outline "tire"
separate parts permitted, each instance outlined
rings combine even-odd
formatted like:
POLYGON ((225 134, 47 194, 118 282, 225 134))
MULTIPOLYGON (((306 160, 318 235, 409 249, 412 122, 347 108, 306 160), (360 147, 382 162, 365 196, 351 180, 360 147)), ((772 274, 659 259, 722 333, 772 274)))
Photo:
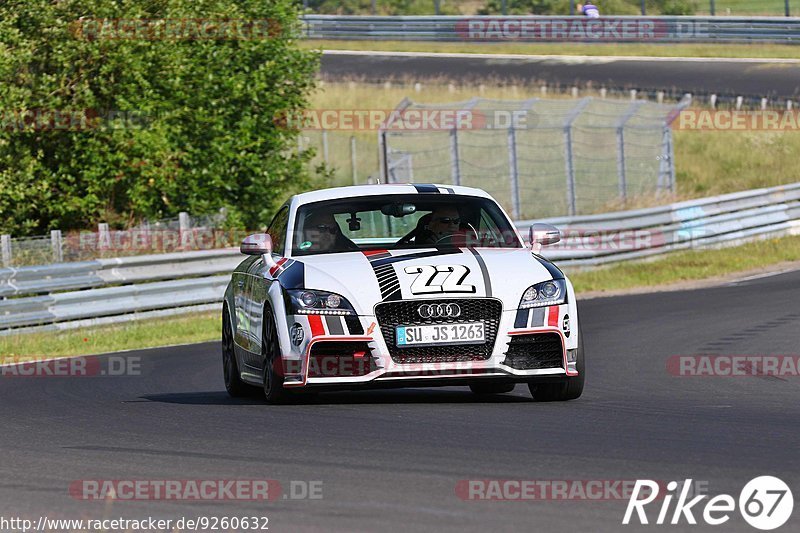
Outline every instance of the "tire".
POLYGON ((488 394, 499 394, 511 392, 515 387, 515 383, 497 383, 485 382, 483 383, 479 382, 468 385, 473 393, 481 395, 488 394))
POLYGON ((250 391, 250 387, 241 380, 241 376, 235 354, 234 349, 232 327, 229 316, 227 305, 224 304, 222 314, 222 351, 223 373, 224 381, 226 390, 231 397, 241 397, 247 395, 250 391))
POLYGON ((561 381, 555 383, 541 384, 527 384, 532 395, 535 400, 544 402, 555 401, 567 401, 579 398, 582 394, 584 386, 585 376, 585 367, 583 341, 579 325, 578 338, 578 351, 576 363, 576 368, 578 372, 578 376, 568 377, 561 381))
POLYGON ((291 392, 286 390, 283 386, 284 380, 283 374, 280 368, 282 359, 281 354, 275 319, 272 313, 265 309, 264 318, 264 328, 262 342, 262 354, 264 358, 264 367, 263 384, 264 398, 267 403, 275 405, 280 404, 290 403, 292 396, 291 392))

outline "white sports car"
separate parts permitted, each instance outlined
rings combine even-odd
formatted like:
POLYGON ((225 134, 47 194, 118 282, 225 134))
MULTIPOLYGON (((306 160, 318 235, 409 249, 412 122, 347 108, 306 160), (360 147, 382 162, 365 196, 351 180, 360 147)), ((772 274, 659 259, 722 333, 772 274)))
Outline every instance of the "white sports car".
POLYGON ((250 256, 235 269, 224 296, 222 343, 225 386, 232 396, 246 395, 254 386, 262 389, 268 403, 288 402, 300 392, 378 387, 465 385, 480 395, 510 392, 516 383, 527 383, 535 400, 571 400, 581 396, 584 380, 584 359, 573 286, 559 269, 536 253, 541 246, 559 241, 559 230, 540 223, 530 227, 528 248, 504 210, 483 190, 456 186, 408 184, 386 184, 336 188, 295 195, 277 212, 265 234, 253 234, 241 243, 241 252, 250 256))

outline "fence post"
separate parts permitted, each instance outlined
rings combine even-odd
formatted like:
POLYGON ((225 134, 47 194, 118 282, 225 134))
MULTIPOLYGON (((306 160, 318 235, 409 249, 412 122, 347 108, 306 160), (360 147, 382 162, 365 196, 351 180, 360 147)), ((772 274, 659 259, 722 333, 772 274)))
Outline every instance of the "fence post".
POLYGON ((323 129, 322 132, 323 157, 323 160, 326 165, 329 163, 329 148, 328 141, 327 130, 323 129))
POLYGON ((567 185, 567 192, 568 214, 575 217, 576 213, 575 182, 572 140, 572 127, 571 123, 564 128, 565 140, 565 155, 566 163, 567 185))
POLYGON ((715 0, 710 0, 710 14, 711 16, 715 16, 715 0))
POLYGON ((641 15, 644 16, 646 15, 646 5, 645 0, 641 0, 641 15))
POLYGON ((520 220, 520 197, 518 171, 516 144, 516 135, 513 123, 508 127, 508 143, 509 167, 511 191, 512 213, 513 220, 520 220))
POLYGON ((790 0, 785 0, 785 15, 786 17, 790 17, 791 16, 790 9, 790 0))
POLYGON ((357 166, 356 141, 355 136, 351 135, 350 140, 350 148, 351 164, 353 184, 356 185, 358 184, 357 166))
POLYGON ((664 127, 662 138, 662 154, 660 158, 659 173, 657 181, 657 193, 667 189, 674 192, 674 171, 673 154, 671 130, 668 125, 664 127))
POLYGON ((669 125, 666 129, 668 144, 669 168, 669 186, 670 192, 674 194, 675 192, 676 179, 675 178, 675 167, 674 146, 671 127, 670 129, 669 125))
POLYGON ((644 101, 639 100, 633 102, 628 108, 617 123, 617 159, 618 181, 619 195, 625 202, 627 199, 627 181, 626 170, 624 129, 628 120, 635 115, 637 111, 644 103, 644 101))
POLYGON ((450 144, 451 166, 451 176, 453 185, 461 185, 461 178, 459 160, 459 154, 457 132, 457 128, 453 127, 450 132, 450 144))
POLYGON ((568 214, 574 217, 577 213, 574 161, 574 156, 572 142, 572 125, 574 121, 591 101, 592 97, 586 97, 579 102, 570 112, 566 118, 563 126, 564 132, 566 170, 568 214))
POLYGON ((61 231, 58 229, 54 230, 51 230, 51 244, 53 255, 53 260, 55 263, 59 263, 63 262, 62 235, 61 231))
POLYGON ((0 246, 2 261, 4 267, 11 267, 12 259, 11 236, 8 234, 0 235, 0 246))

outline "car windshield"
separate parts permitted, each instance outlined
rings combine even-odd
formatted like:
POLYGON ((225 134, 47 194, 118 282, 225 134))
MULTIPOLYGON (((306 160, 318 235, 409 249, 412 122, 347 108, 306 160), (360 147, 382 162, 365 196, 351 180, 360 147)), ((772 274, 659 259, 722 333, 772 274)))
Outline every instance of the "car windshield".
POLYGON ((295 227, 290 236, 293 256, 383 249, 430 248, 452 246, 462 247, 473 246, 478 247, 521 248, 522 244, 507 218, 493 200, 478 197, 455 195, 438 195, 422 196, 417 194, 350 198, 304 204, 297 211, 295 227))

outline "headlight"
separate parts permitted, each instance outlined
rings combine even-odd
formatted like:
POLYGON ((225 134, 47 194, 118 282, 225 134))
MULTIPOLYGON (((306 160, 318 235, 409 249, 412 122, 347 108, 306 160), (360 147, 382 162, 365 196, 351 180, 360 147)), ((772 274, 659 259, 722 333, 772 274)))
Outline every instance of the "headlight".
POLYGON ((355 315, 355 312, 351 304, 344 298, 337 294, 324 291, 304 289, 298 290, 287 290, 287 309, 288 313, 301 314, 344 315, 355 315))
POLYGON ((523 294, 518 308, 522 309, 562 304, 566 302, 566 282, 562 279, 555 279, 555 280, 539 283, 528 288, 523 294))

